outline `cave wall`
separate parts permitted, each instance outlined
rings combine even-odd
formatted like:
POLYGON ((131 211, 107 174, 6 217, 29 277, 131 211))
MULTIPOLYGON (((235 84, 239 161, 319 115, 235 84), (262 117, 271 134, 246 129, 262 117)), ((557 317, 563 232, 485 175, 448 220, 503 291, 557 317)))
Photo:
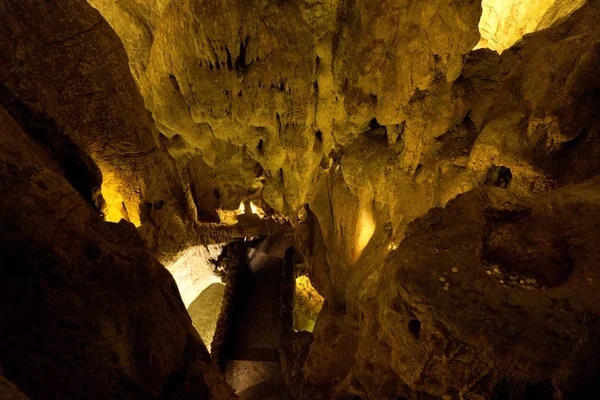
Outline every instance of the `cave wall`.
MULTIPOLYGON (((180 169, 186 167, 189 157, 200 157, 213 171, 223 207, 236 207, 244 196, 252 195, 256 188, 262 188, 262 199, 278 211, 292 215, 313 197, 312 189, 320 161, 337 144, 349 145, 374 117, 382 124, 400 124, 407 119, 408 103, 415 90, 427 90, 438 77, 440 90, 445 90, 460 73, 463 55, 469 52, 478 40, 477 24, 482 6, 475 1, 406 2, 352 1, 303 2, 241 1, 216 2, 200 0, 149 3, 153 11, 147 14, 139 9, 139 2, 130 0, 117 2, 92 0, 122 38, 145 103, 163 134, 186 144, 187 159, 178 148, 180 169), (147 40, 135 40, 145 30, 147 40), (259 164, 259 174, 252 174, 254 164, 259 164)), ((406 130, 417 138, 432 136, 431 128, 421 119, 408 123, 406 130)), ((402 160, 408 169, 418 164, 418 148, 409 148, 402 160)), ((446 129, 455 124, 455 116, 444 114, 435 122, 446 129)))
MULTIPOLYGON (((515 350, 503 348, 506 354, 488 353, 490 344, 479 343, 469 351, 485 353, 479 361, 484 364, 478 377, 461 375, 461 370, 470 373, 473 360, 448 365, 456 350, 445 351, 446 341, 423 344, 415 340, 408 328, 412 312, 429 312, 443 307, 444 318, 458 320, 473 307, 459 293, 454 309, 446 309, 441 304, 426 306, 417 300, 400 310, 380 293, 386 284, 412 297, 411 278, 390 282, 394 264, 385 260, 385 255, 405 241, 424 234, 405 231, 407 224, 462 193, 486 184, 506 187, 512 193, 527 198, 568 185, 586 181, 599 173, 598 154, 598 33, 593 22, 599 18, 597 4, 592 2, 555 27, 528 36, 520 44, 499 56, 485 49, 470 53, 461 76, 452 84, 450 106, 463 102, 464 119, 422 148, 419 171, 404 174, 380 127, 373 127, 350 146, 344 147, 334 159, 329 170, 321 170, 316 199, 309 203, 320 224, 302 238, 313 251, 312 273, 328 301, 329 308, 321 313, 304 368, 305 383, 317 390, 305 392, 307 398, 318 396, 319 390, 330 387, 334 394, 348 393, 365 398, 436 398, 440 396, 461 396, 465 398, 524 398, 526 391, 559 398, 573 398, 592 385, 596 371, 581 377, 581 388, 577 389, 578 371, 571 374, 567 370, 580 371, 576 361, 567 357, 562 361, 539 356, 550 365, 525 367, 512 377, 510 362, 489 362, 505 356, 513 362, 521 351, 519 335, 511 336, 515 350), (356 231, 361 232, 371 224, 375 225, 371 238, 357 258, 356 231), (490 178, 490 172, 499 166, 510 168, 512 178, 507 185, 490 178), (438 365, 442 365, 438 378, 428 376, 438 365), (395 316, 396 325, 388 326, 390 314, 395 316), (355 365, 340 371, 338 365, 355 365), (362 202, 361 190, 368 194, 362 202), (431 353, 424 353, 430 344, 431 353)), ((524 321, 530 322, 531 307, 546 307, 550 302, 581 301, 586 280, 580 279, 569 288, 563 287, 541 305, 527 304, 524 321)), ((428 113, 449 106, 436 92, 429 92, 413 103, 428 113)), ((466 236, 457 239, 458 247, 446 248, 444 238, 431 251, 447 258, 457 253, 459 247, 470 248, 473 238, 466 236)), ((538 322, 527 333, 550 344, 556 333, 538 322)), ((592 324, 580 330, 588 353, 597 354, 596 342, 588 339, 598 328, 592 324)), ((507 324, 516 317, 507 312, 494 311, 493 327, 502 331, 494 322, 500 320, 507 324)), ((420 267, 423 274, 433 273, 434 262, 423 262, 420 267)), ((414 250, 417 255, 428 247, 426 239, 422 241, 414 250)), ((439 322, 434 318, 420 324, 438 329, 439 322)), ((511 236, 498 239, 514 244, 523 238, 511 236)), ((445 332, 442 326, 440 336, 457 338, 458 332, 445 332)), ((469 335, 479 341, 484 334, 475 329, 469 335)), ((540 244, 532 239, 527 242, 533 252, 540 244)), ((565 346, 576 351, 581 342, 575 341, 565 346)), ((492 307, 490 298, 473 299, 492 307)), ((443 284, 438 282, 437 294, 444 295, 443 284)), ((464 321, 465 327, 477 326, 477 321, 464 321)), ((557 326, 576 323, 557 319, 557 326)), ((525 355, 517 364, 530 365, 525 355)), ((484 263, 477 258, 469 270, 484 263)), ((554 353, 547 347, 535 354, 554 353)), ((425 280, 413 283, 424 290, 425 280)), ((461 221, 470 221, 474 216, 468 213, 461 221)), ((403 262, 397 273, 410 266, 403 262)), ((589 232, 597 232, 597 228, 588 226, 589 232)), ((567 207, 558 201, 557 209, 567 207)), ((582 215, 594 215, 587 209, 582 215)), ((506 259, 508 265, 517 263, 506 259)), ((578 316, 587 315, 587 309, 578 316)))
POLYGON ((581 184, 569 186, 532 198, 522 198, 502 188, 479 189, 459 196, 443 209, 436 209, 410 225, 406 240, 385 260, 383 269, 373 276, 373 283, 365 285, 359 300, 358 346, 354 356, 356 363, 340 386, 365 398, 418 398, 422 396, 483 399, 494 398, 593 398, 598 389, 598 371, 595 360, 598 353, 598 265, 596 245, 598 238, 597 206, 600 189, 597 178, 581 184))
POLYGON ((525 35, 548 27, 560 20, 567 17, 573 12, 585 4, 587 0, 482 0, 483 11, 479 26, 481 34, 481 39, 476 48, 485 47, 496 51, 500 53, 513 45, 525 35))
MULTIPOLYGON (((327 301, 316 324, 297 393, 307 398, 357 396, 364 398, 483 398, 524 395, 527 390, 564 396, 576 393, 577 384, 596 377, 584 353, 597 354, 597 343, 588 338, 597 333, 597 297, 583 293, 585 271, 592 270, 593 250, 581 244, 573 258, 575 283, 563 282, 538 296, 517 294, 513 300, 497 296, 499 289, 482 274, 484 237, 497 221, 508 224, 498 243, 517 244, 522 230, 540 230, 540 241, 575 243, 595 242, 596 220, 581 220, 582 227, 559 236, 557 227, 546 223, 557 208, 562 222, 595 214, 597 179, 582 184, 600 173, 597 105, 600 85, 599 5, 593 0, 575 11, 572 2, 555 1, 537 24, 541 28, 500 54, 487 49, 472 50, 479 40, 480 1, 440 0, 431 2, 358 0, 336 1, 186 1, 90 0, 116 33, 86 3, 62 0, 63 7, 54 7, 48 2, 2 3, 2 81, 6 92, 19 101, 2 104, 18 121, 18 104, 49 117, 82 151, 82 159, 98 182, 94 162, 104 177, 102 194, 139 218, 141 236, 158 255, 174 254, 200 232, 199 219, 214 219, 214 208, 235 209, 246 197, 295 219, 299 209, 307 216, 297 234, 312 282, 327 301), (437 254, 455 257, 469 284, 456 293, 451 308, 441 296, 455 292, 454 280, 447 290, 436 275, 435 286, 428 280, 440 265, 437 254), (523 216, 524 210, 535 215, 521 225, 500 219, 496 213, 523 216), (539 358, 523 348, 534 339, 548 342, 539 358), (546 308, 556 326, 546 327, 536 308, 546 308), (564 301, 584 323, 560 315, 564 301), (507 210, 493 203, 509 190, 507 210), (533 321, 531 326, 506 325, 515 318, 533 321), (494 320, 485 317, 478 303, 494 310, 494 320), (491 329, 523 332, 521 336, 499 334, 491 329), (490 191, 479 187, 501 186, 490 191), (511 373, 511 362, 520 368, 511 373)), ((533 242, 534 250, 564 259, 563 255, 533 242)), ((97 192, 90 186, 88 203, 97 203, 97 192)))
POLYGON ((1 303, 0 358, 3 374, 31 398, 189 398, 206 398, 212 393, 227 399, 230 393, 191 322, 172 277, 145 246, 134 225, 123 220, 119 224, 105 222, 65 178, 63 172, 50 156, 1 108, 0 113, 0 157, 2 199, 0 203, 0 247, 0 291, 1 303))
POLYGON ((108 220, 118 222, 122 217, 139 226, 148 244, 160 253, 175 253, 186 242, 186 233, 193 231, 197 213, 185 177, 180 177, 171 157, 164 150, 150 114, 145 110, 143 100, 127 66, 127 56, 118 37, 100 14, 84 1, 66 0, 59 3, 49 1, 3 2, 0 46, 2 54, 0 61, 0 78, 4 87, 3 106, 17 118, 14 104, 8 104, 10 98, 15 98, 34 111, 54 120, 63 133, 94 161, 102 173, 101 186, 104 201, 98 201, 108 220))
POLYGON ((124 398, 131 399, 234 398, 233 393, 219 373, 190 320, 174 280, 146 245, 151 244, 158 255, 176 250, 188 224, 192 223, 183 184, 169 155, 162 148, 158 134, 127 66, 127 56, 118 37, 97 11, 83 1, 0 1, 0 178, 0 349, 1 397, 23 398, 9 380, 30 398, 124 398), (116 201, 119 223, 111 223, 116 201))

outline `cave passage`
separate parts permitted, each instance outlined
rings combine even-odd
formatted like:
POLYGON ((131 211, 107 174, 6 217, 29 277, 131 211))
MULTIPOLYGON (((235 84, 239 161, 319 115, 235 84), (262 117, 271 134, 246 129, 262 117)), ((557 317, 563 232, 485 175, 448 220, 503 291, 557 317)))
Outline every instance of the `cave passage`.
POLYGON ((282 328, 281 307, 281 297, 282 275, 286 248, 291 247, 291 238, 284 236, 273 236, 263 239, 250 240, 246 242, 244 260, 239 265, 238 277, 230 312, 230 321, 223 349, 223 365, 226 378, 242 399, 281 399, 286 390, 281 370, 279 354, 280 334, 282 328))

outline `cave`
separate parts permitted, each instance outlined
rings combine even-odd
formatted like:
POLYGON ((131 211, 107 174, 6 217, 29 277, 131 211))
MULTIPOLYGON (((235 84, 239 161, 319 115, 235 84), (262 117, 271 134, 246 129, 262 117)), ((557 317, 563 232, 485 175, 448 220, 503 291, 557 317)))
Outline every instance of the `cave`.
POLYGON ((0 0, 0 399, 271 400, 580 400, 600 398, 600 26, 600 0, 0 0))

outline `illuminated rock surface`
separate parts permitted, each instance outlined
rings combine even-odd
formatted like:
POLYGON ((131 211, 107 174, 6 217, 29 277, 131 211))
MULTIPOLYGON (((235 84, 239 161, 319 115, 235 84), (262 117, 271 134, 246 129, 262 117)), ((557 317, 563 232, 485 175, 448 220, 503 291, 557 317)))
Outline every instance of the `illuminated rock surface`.
POLYGON ((214 283, 221 282, 221 279, 215 273, 213 261, 217 259, 221 252, 223 247, 222 245, 210 245, 206 246, 195 246, 187 249, 178 255, 178 259, 172 263, 165 266, 173 276, 178 286, 183 301, 186 308, 207 288, 214 283))
POLYGON ((296 279, 295 285, 294 302, 294 329, 298 331, 307 331, 312 332, 314 329, 314 325, 323 305, 324 298, 318 293, 312 285, 308 276, 301 276, 296 279))
MULTIPOLYGON (((172 267, 178 258, 200 245, 229 242, 232 238, 293 234, 311 284, 326 299, 312 332, 281 337, 270 329, 265 336, 273 352, 280 351, 285 381, 296 399, 428 399, 597 398, 600 301, 598 278, 600 139, 600 11, 598 1, 515 1, 435 0, 430 1, 104 0, 85 0, 0 0, 0 97, 3 110, 1 167, 2 315, 0 363, 6 377, 28 395, 65 392, 60 398, 174 398, 228 395, 184 309, 211 281, 195 267, 197 254, 180 269, 172 267), (265 210, 265 216, 235 211, 251 201, 265 210), (175 290, 174 280, 155 257, 169 265, 182 290, 175 290), (43 371, 52 371, 55 379, 45 379, 43 371)), ((253 324, 276 314, 277 305, 269 303, 268 312, 254 311, 253 324)))
POLYGON ((585 4, 587 0, 482 0, 483 12, 479 26, 482 37, 476 48, 484 47, 501 52, 514 44, 525 35, 548 27, 553 23, 567 17, 573 12, 585 4))
POLYGON ((188 312, 196 329, 209 350, 216 328, 219 315, 221 311, 221 304, 224 296, 225 286, 220 283, 213 283, 203 290, 193 302, 188 306, 188 312))

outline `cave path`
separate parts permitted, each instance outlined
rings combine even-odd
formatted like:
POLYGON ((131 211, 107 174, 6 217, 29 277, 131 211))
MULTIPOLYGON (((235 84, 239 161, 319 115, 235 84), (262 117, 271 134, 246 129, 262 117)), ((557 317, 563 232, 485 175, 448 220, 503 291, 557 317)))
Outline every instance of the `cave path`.
POLYGON ((284 237, 270 237, 258 243, 249 246, 246 252, 246 261, 245 270, 236 294, 235 310, 224 352, 225 361, 224 366, 227 379, 242 399, 288 399, 287 391, 281 370, 279 355, 279 334, 281 327, 281 283, 285 250, 290 246, 289 240, 284 237))

